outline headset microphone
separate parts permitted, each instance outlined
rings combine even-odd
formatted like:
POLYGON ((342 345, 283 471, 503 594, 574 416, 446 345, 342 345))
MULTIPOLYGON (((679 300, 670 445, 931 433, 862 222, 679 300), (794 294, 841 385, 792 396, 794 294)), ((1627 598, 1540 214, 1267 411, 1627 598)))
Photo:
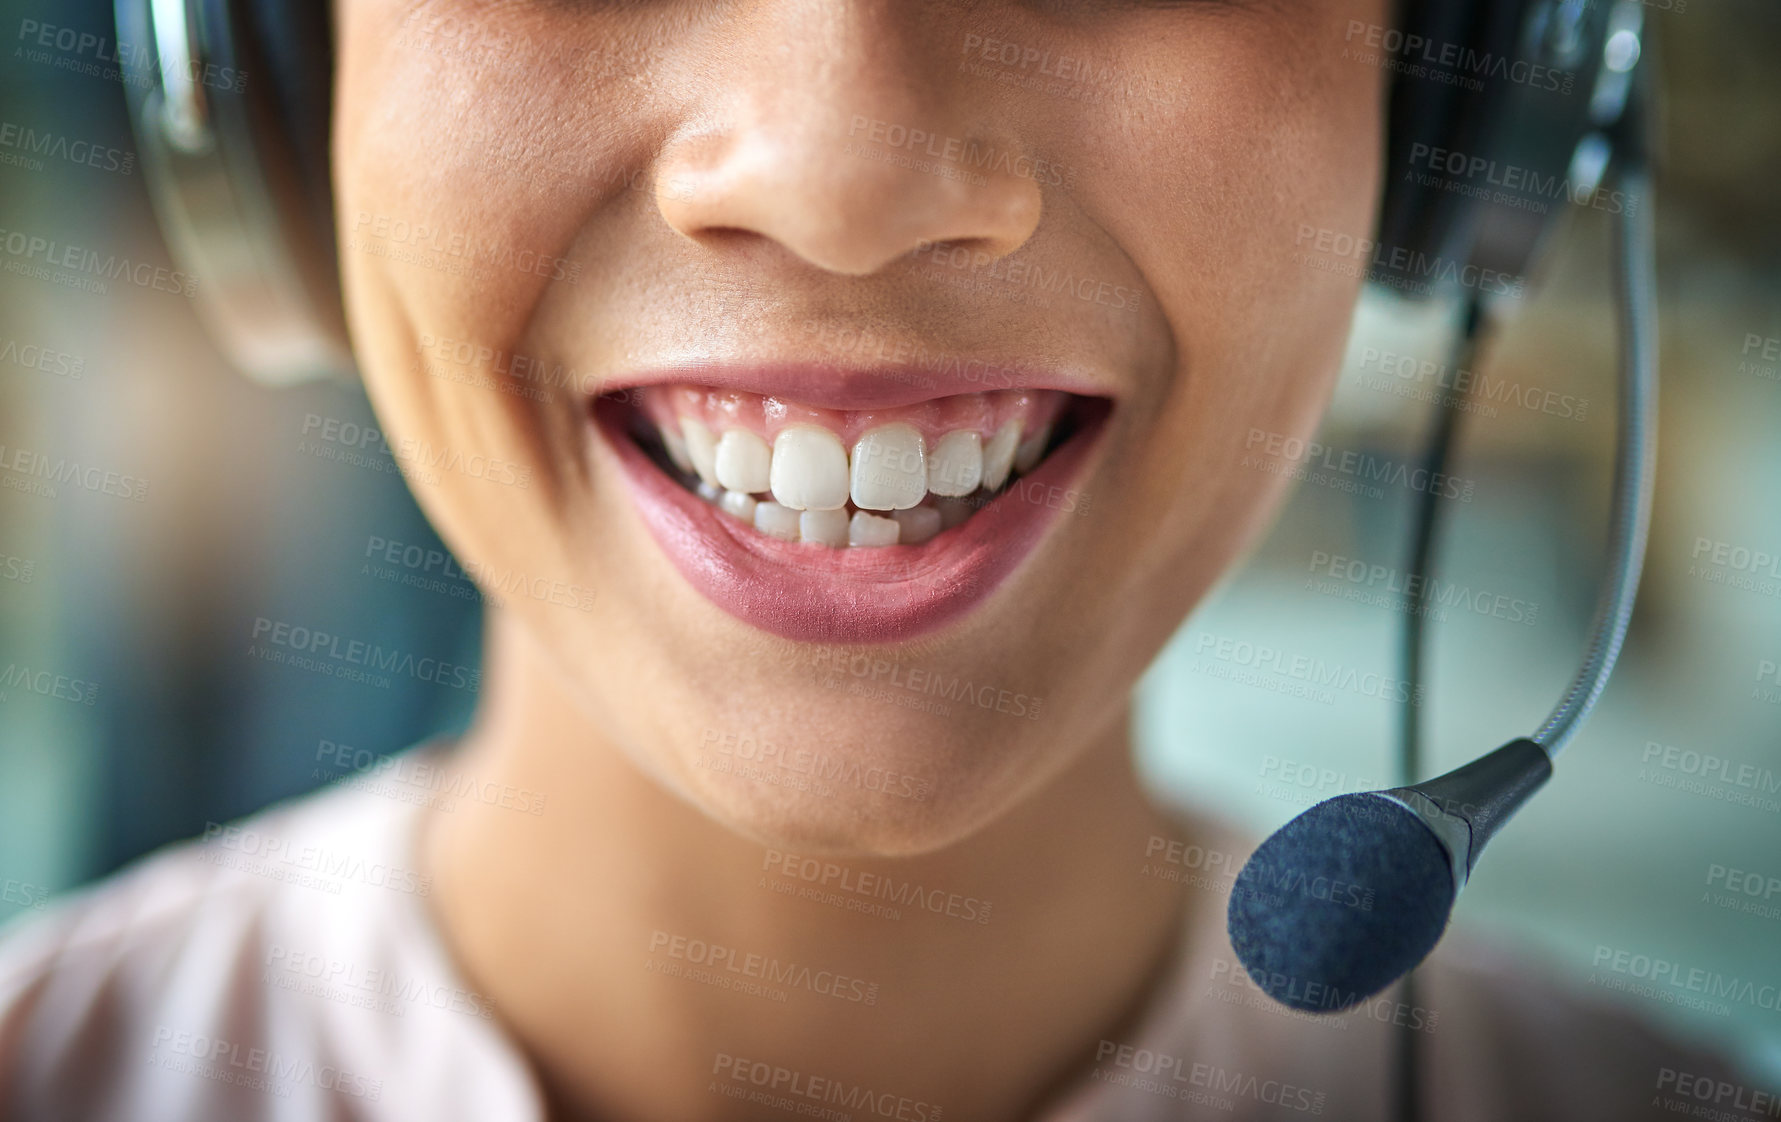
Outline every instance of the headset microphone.
POLYGON ((1551 774, 1551 756, 1534 740, 1520 738, 1455 771, 1412 787, 1340 796, 1317 804, 1272 835, 1251 857, 1233 886, 1228 928, 1239 959, 1262 990, 1288 1006, 1309 1011, 1337 1011, 1374 995, 1416 966, 1438 942, 1457 896, 1486 842, 1551 774))
POLYGON ((1439 942, 1456 899, 1487 843, 1552 773, 1552 761, 1600 697, 1620 651, 1635 600, 1647 536, 1655 461, 1656 338, 1654 236, 1645 137, 1648 96, 1635 26, 1626 36, 1608 35, 1603 85, 1610 97, 1596 108, 1599 131, 1586 137, 1578 152, 1612 150, 1616 185, 1638 205, 1622 207, 1614 225, 1614 285, 1619 334, 1620 393, 1608 567, 1591 628, 1589 651, 1570 688, 1541 728, 1445 775, 1413 785, 1328 799, 1290 821, 1258 848, 1232 885, 1227 927, 1237 956, 1260 989, 1287 1006, 1313 1012, 1339 1012, 1371 997, 1413 969, 1439 942))

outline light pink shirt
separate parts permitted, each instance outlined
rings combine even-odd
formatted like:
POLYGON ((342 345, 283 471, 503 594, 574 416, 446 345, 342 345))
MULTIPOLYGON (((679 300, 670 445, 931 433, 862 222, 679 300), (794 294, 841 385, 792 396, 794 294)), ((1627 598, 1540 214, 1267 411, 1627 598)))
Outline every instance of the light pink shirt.
MULTIPOLYGON (((429 886, 411 858, 417 807, 363 783, 331 789, 257 815, 201 841, 173 846, 10 931, 0 945, 0 1119, 54 1122, 283 1122, 287 1120, 543 1122, 543 1092, 489 1002, 458 977, 425 905, 429 886)), ((1404 1009, 1387 996, 1342 1016, 1316 1017, 1288 1012, 1264 998, 1234 965, 1222 928, 1224 893, 1188 890, 1193 917, 1177 959, 1131 1031, 1100 1042, 1096 1063, 1048 1109, 1042 1122, 1316 1118, 1387 1120, 1393 1019, 1421 1026, 1429 1122, 1672 1118, 1665 1101, 1696 1101, 1686 1078, 1726 1079, 1722 1069, 1667 1045, 1631 1019, 1596 1008, 1506 964, 1445 947, 1423 970, 1419 1008, 1404 1009)), ((896 1098, 854 1099, 851 1111, 821 1098, 855 1090, 814 1084, 786 1117, 818 1117, 825 1106, 860 1120, 895 1117, 896 1098)), ((745 1076, 727 1073, 734 1095, 751 1091, 745 1076)))

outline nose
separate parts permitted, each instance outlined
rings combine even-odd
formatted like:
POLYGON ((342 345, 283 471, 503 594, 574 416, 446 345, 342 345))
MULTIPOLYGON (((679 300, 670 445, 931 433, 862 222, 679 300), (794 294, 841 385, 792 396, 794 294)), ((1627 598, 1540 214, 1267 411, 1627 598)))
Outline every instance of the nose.
POLYGON ((1000 258, 1029 240, 1041 216, 1041 190, 1030 157, 986 115, 981 98, 974 108, 949 78, 946 51, 927 47, 908 0, 828 0, 777 5, 778 19, 749 18, 745 44, 726 38, 725 58, 762 60, 741 65, 719 99, 720 112, 672 137, 659 158, 655 197, 661 215, 677 233, 713 248, 738 235, 768 239, 814 267, 847 276, 866 276, 928 244, 949 243, 1000 258))

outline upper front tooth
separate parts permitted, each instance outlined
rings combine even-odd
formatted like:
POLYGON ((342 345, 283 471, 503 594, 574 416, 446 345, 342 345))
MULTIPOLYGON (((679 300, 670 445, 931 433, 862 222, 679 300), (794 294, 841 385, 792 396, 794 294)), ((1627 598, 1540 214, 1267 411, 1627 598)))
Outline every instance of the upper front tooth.
POLYGON ((917 506, 925 496, 928 484, 923 436, 914 427, 903 423, 893 423, 876 428, 864 434, 854 447, 852 456, 851 497, 856 507, 873 510, 897 510, 917 506))
POLYGON ((982 486, 991 491, 998 490, 1006 480, 1011 470, 1020 434, 1020 422, 1010 419, 998 429, 983 453, 982 486))
POLYGON ((769 484, 771 452, 764 440, 747 429, 733 428, 724 432, 715 449, 715 467, 718 483, 728 490, 748 494, 768 491, 769 484))
POLYGON ((714 486, 718 484, 715 463, 716 441, 708 428, 700 420, 682 417, 680 421, 688 455, 696 472, 703 481, 714 486))
POLYGON ((927 489, 935 495, 958 497, 969 494, 979 486, 983 472, 983 453, 980 435, 973 430, 955 430, 944 435, 937 443, 927 464, 927 489))
POLYGON ((846 505, 849 495, 849 465, 846 451, 839 438, 827 429, 811 425, 794 425, 782 430, 776 438, 772 452, 770 474, 771 491, 779 504, 793 510, 838 510, 846 505))

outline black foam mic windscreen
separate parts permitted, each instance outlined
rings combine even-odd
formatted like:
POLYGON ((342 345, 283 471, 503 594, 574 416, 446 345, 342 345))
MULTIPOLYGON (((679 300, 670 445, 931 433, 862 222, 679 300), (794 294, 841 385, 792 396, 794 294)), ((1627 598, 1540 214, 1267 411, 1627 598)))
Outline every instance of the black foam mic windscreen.
POLYGON ((1236 954, 1255 983, 1274 1000, 1305 1011, 1332 1012, 1351 1007, 1379 992, 1420 962, 1432 949, 1445 929, 1457 892, 1450 853, 1416 814, 1394 801, 1371 793, 1344 795, 1319 803, 1281 828, 1256 851, 1234 882, 1227 925, 1236 954))
POLYGON ((1418 964, 1440 940, 1458 893, 1487 843, 1552 773, 1550 756, 1538 742, 1522 737, 1443 775, 1403 789, 1343 795, 1317 804, 1279 829, 1258 848, 1232 885, 1227 928, 1238 957, 1256 984, 1271 997, 1298 1010, 1332 1012, 1348 1008, 1376 994, 1418 964))

